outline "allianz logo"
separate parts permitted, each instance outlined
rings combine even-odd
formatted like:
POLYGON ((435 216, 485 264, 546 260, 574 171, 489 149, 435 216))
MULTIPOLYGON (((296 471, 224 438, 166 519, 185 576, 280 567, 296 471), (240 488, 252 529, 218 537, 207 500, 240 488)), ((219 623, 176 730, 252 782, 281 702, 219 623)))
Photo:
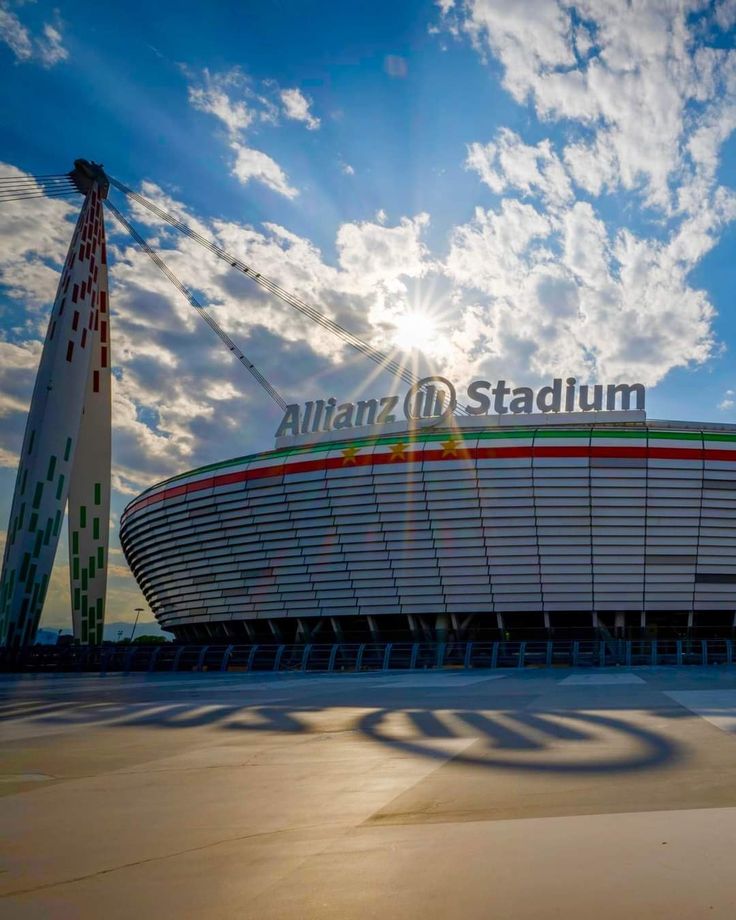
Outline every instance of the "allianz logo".
MULTIPOLYGON (((458 407, 457 390, 452 382, 442 376, 430 376, 422 379, 412 386, 402 400, 399 395, 342 402, 334 397, 287 405, 281 422, 276 432, 278 438, 388 424, 399 420, 399 413, 410 423, 437 426, 452 416, 458 407)), ((469 416, 543 413, 645 410, 646 392, 642 383, 596 384, 578 384, 576 377, 554 378, 551 384, 535 390, 527 386, 511 387, 504 381, 473 380, 466 388, 462 407, 469 416)))

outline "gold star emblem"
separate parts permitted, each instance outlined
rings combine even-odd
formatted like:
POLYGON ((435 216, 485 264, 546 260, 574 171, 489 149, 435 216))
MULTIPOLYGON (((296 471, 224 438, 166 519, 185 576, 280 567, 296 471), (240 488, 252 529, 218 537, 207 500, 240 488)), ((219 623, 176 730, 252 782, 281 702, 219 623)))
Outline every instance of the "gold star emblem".
POLYGON ((354 465, 357 463, 356 456, 358 453, 359 449, 355 447, 351 447, 343 450, 343 465, 354 465))
POLYGON ((390 447, 390 461, 402 461, 406 460, 406 443, 402 442, 398 442, 390 447))
POLYGON ((443 451, 442 457, 457 457, 460 449, 458 441, 451 437, 448 441, 442 443, 443 451))

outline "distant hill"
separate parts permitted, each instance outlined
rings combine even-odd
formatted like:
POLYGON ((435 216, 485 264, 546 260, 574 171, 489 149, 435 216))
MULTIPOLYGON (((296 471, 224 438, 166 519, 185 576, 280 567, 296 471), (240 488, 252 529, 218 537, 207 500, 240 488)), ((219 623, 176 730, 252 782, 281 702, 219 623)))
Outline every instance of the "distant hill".
MULTIPOLYGON (((133 626, 133 622, 117 621, 105 624, 104 631, 104 640, 115 641, 119 639, 126 639, 130 637, 133 626)), ((169 639, 174 638, 171 633, 163 631, 155 620, 138 621, 135 631, 134 638, 145 635, 152 636, 159 636, 169 639)), ((55 627, 50 625, 39 629, 36 641, 41 644, 55 644, 61 630, 61 635, 71 635, 72 630, 67 627, 55 627)))

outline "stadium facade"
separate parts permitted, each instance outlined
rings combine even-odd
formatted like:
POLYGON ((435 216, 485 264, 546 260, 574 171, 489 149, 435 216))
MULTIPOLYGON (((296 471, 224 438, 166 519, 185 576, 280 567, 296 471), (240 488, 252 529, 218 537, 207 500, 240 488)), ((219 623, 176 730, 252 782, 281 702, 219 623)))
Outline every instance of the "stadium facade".
POLYGON ((274 450, 197 469, 151 487, 128 505, 121 519, 121 541, 128 562, 161 626, 187 642, 285 641, 514 636, 533 630, 607 630, 618 634, 646 629, 672 634, 692 628, 730 633, 736 611, 736 426, 646 420, 643 412, 605 412, 437 419, 427 428, 419 422, 284 438, 274 450))

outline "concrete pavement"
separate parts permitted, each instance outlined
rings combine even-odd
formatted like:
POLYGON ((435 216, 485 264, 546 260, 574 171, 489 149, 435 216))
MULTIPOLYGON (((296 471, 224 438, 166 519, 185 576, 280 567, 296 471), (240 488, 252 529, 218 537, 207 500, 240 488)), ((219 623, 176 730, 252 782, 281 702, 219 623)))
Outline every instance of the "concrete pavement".
POLYGON ((348 675, 223 675, 37 676, 0 678, 0 826, 3 830, 0 914, 12 918, 415 918, 688 918, 736 916, 736 874, 732 869, 736 826, 736 668, 701 668, 439 672, 348 675))

